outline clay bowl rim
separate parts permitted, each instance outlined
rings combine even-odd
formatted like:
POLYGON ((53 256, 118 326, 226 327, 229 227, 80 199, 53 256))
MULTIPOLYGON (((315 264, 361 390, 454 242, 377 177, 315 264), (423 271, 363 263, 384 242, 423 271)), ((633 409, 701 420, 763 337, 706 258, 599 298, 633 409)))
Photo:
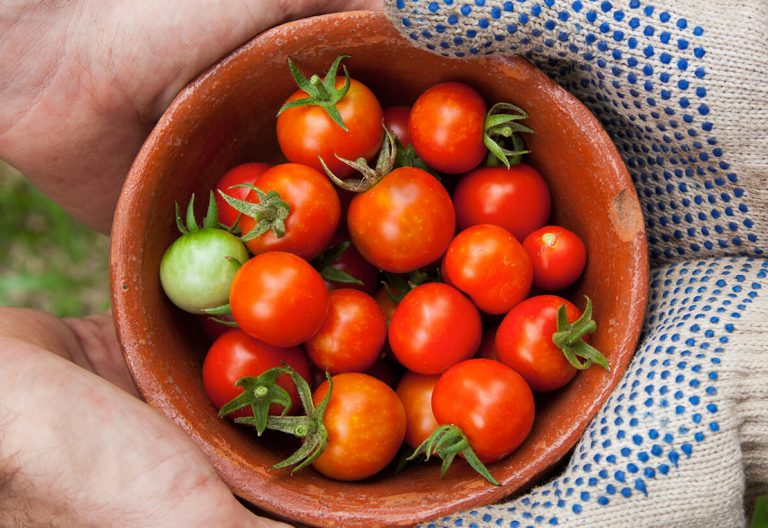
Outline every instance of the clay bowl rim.
MULTIPOLYGON (((322 525, 325 513, 282 505, 280 497, 255 496, 242 486, 242 481, 230 474, 231 465, 215 459, 217 451, 211 447, 207 432, 198 430, 186 419, 166 393, 166 389, 154 378, 146 354, 152 354, 147 343, 136 342, 143 330, 141 320, 152 316, 140 309, 143 285, 140 279, 141 248, 146 236, 133 231, 137 205, 150 198, 138 196, 152 167, 155 156, 162 155, 167 131, 192 104, 201 86, 215 82, 217 73, 221 68, 243 59, 252 49, 268 39, 278 38, 289 30, 306 29, 315 24, 353 23, 383 31, 391 38, 403 40, 382 12, 347 12, 310 18, 281 25, 261 34, 231 53, 202 73, 178 94, 151 133, 134 161, 122 190, 113 226, 111 254, 111 283, 114 320, 126 361, 140 391, 148 403, 162 411, 184 429, 203 450, 235 493, 265 511, 291 521, 322 525)), ((627 314, 630 330, 623 338, 617 364, 600 385, 600 391, 564 436, 546 450, 530 460, 526 466, 528 474, 524 481, 508 475, 500 488, 484 486, 471 496, 453 499, 445 504, 425 506, 416 514, 413 509, 403 512, 392 511, 385 524, 406 525, 496 501, 533 483, 568 453, 620 380, 630 361, 639 338, 648 296, 649 275, 647 249, 644 226, 641 220, 639 225, 633 225, 629 242, 637 253, 631 264, 634 282, 626 287, 635 296, 627 314)), ((615 146, 605 131, 588 109, 573 96, 519 57, 512 58, 482 59, 499 67, 516 67, 525 69, 546 88, 548 97, 559 102, 570 119, 584 124, 592 135, 592 142, 602 150, 608 164, 606 171, 612 174, 612 181, 622 185, 621 206, 623 214, 642 218, 639 203, 628 172, 615 146)), ((364 525, 373 520, 359 511, 348 513, 340 512, 333 522, 345 525, 364 525)))

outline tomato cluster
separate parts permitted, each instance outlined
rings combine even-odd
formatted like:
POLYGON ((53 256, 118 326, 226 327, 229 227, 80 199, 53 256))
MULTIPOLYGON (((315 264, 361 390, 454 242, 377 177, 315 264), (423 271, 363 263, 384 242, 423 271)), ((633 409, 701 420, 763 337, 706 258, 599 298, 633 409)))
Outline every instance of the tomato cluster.
POLYGON ((547 182, 533 166, 522 162, 525 111, 509 103, 496 103, 489 108, 478 90, 459 81, 431 85, 409 106, 382 108, 374 92, 340 68, 344 55, 335 61, 325 77, 305 77, 292 61, 288 64, 300 89, 288 96, 277 117, 276 134, 285 162, 274 165, 256 161, 235 166, 219 179, 203 229, 197 228, 191 203, 182 235, 169 250, 161 270, 162 283, 172 301, 185 310, 201 314, 213 342, 203 363, 203 385, 219 414, 254 426, 259 435, 268 428, 302 437, 301 448, 278 467, 313 465, 320 473, 339 480, 363 480, 388 466, 404 443, 414 449, 413 456, 439 454, 446 466, 459 453, 491 482, 495 481, 483 464, 503 459, 525 440, 535 419, 535 392, 557 390, 594 362, 608 368, 605 358, 586 342, 595 328, 588 299, 583 314, 561 291, 580 279, 588 256, 581 237, 562 226, 548 225, 551 203, 547 182))

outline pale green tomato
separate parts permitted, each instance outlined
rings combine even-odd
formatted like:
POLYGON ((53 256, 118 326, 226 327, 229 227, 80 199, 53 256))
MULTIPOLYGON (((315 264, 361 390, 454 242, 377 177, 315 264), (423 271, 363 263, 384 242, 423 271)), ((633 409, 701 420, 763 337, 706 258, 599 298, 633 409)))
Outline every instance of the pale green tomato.
POLYGON ((248 253, 244 245, 236 236, 225 230, 214 228, 203 228, 182 234, 166 251, 160 265, 160 280, 165 293, 174 304, 183 310, 193 313, 201 313, 205 310, 228 304, 230 284, 237 270, 249 257, 248 253))

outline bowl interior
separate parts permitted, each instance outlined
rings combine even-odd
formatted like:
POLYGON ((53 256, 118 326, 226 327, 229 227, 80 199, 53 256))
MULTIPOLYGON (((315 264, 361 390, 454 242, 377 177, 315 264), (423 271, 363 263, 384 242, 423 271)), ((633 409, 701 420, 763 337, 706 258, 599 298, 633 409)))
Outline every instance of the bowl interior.
POLYGON ((114 317, 127 362, 145 399, 168 415, 197 442, 236 494, 272 515, 308 524, 373 526, 411 524, 462 509, 493 502, 530 484, 566 454, 624 373, 638 338, 647 297, 647 254, 642 217, 633 186, 615 147, 591 114, 574 98, 521 58, 448 59, 413 48, 380 13, 356 12, 307 19, 270 30, 228 56, 180 93, 150 136, 135 161, 122 192, 112 233, 112 281, 114 317), (592 297, 598 329, 592 343, 606 354, 613 368, 610 372, 595 368, 582 373, 565 388, 537 402, 537 415, 532 434, 516 452, 489 468, 503 485, 492 487, 461 462, 454 465, 442 481, 434 464, 415 464, 396 475, 392 470, 358 483, 335 482, 309 469, 294 474, 268 469, 296 446, 278 444, 283 438, 259 440, 248 430, 218 418, 202 389, 201 364, 207 347, 195 318, 176 309, 164 296, 157 273, 164 250, 177 236, 173 215, 174 202, 186 203, 192 193, 205 197, 219 177, 230 167, 244 161, 279 161, 274 127, 276 111, 295 86, 286 65, 289 56, 306 72, 323 73, 337 55, 345 53, 352 57, 345 62, 353 76, 368 85, 385 105, 411 104, 422 90, 439 81, 458 80, 474 85, 490 101, 511 101, 527 110, 535 133, 525 138, 531 153, 528 159, 546 177, 554 199, 551 222, 565 225, 583 237, 590 251, 586 273, 573 292, 576 305, 583 306, 582 293, 592 297))

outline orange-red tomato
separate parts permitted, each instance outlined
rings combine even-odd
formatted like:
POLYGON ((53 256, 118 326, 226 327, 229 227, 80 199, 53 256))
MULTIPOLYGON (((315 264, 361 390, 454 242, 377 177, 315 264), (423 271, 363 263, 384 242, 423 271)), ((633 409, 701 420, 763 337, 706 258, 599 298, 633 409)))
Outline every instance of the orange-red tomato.
POLYGON ((464 173, 477 167, 488 153, 483 141, 487 108, 482 96, 473 88, 460 82, 444 82, 433 86, 424 91, 413 104, 410 115, 408 128, 412 144, 417 154, 427 165, 440 172, 455 174, 464 173))
POLYGON ((585 269, 587 255, 585 245, 579 236, 564 227, 552 225, 540 228, 529 234, 523 242, 523 246, 529 255, 533 266, 533 282, 536 287, 546 291, 553 291, 565 288, 574 283, 581 275, 585 269))
POLYGON ((534 420, 535 406, 533 395, 525 380, 511 368, 497 361, 479 358, 464 361, 453 366, 441 376, 434 388, 432 398, 432 408, 438 424, 452 424, 460 427, 467 437, 471 447, 482 462, 487 463, 499 460, 515 450, 529 434, 534 420))
POLYGON ((566 299, 553 295, 538 295, 527 299, 519 304, 506 315, 496 332, 496 344, 498 360, 516 370, 528 383, 533 390, 538 392, 554 390, 565 385, 576 375, 577 371, 568 361, 561 350, 553 343, 552 338, 557 329, 557 312, 561 305, 566 305, 566 315, 569 322, 575 322, 581 315, 581 311, 572 303, 566 299))
POLYGON ((521 163, 508 169, 503 167, 488 167, 478 168, 460 179, 453 193, 458 229, 480 224, 493 224, 508 229, 521 243, 529 233, 545 224, 549 217, 551 205, 550 192, 545 180, 538 171, 529 165, 521 163))
POLYGON ((327 316, 319 331, 304 344, 310 358, 316 366, 333 374, 345 372, 363 372, 371 368, 379 357, 386 340, 387 328, 385 317, 375 300, 364 292, 349 288, 344 288, 330 292, 330 305, 327 316))
POLYGON ((418 374, 407 370, 403 375, 397 387, 396 392, 403 404, 406 416, 406 427, 405 442, 411 447, 415 449, 430 436, 439 425, 434 416, 432 409, 432 395, 434 387, 441 375, 432 375, 418 374))
POLYGON ((443 283, 426 283, 414 288, 400 301, 391 318, 388 332, 390 346, 396 359, 409 370, 425 374, 435 374, 443 372, 451 366, 474 355, 478 349, 482 335, 482 323, 478 310, 470 300, 454 287, 443 283))
MULTIPOLYGON (((218 409, 242 393, 243 388, 234 384, 241 378, 258 376, 268 369, 281 366, 286 363, 308 382, 310 378, 309 359, 300 347, 275 347, 262 342, 237 329, 230 329, 219 337, 210 347, 204 360, 202 371, 203 383, 206 393, 214 406, 218 409)), ((288 392, 292 401, 292 412, 297 412, 300 408, 301 404, 296 387, 288 375, 280 375, 276 383, 288 392)), ((232 418, 252 415, 250 408, 244 408, 227 415, 232 418)), ((271 404, 269 414, 279 414, 284 410, 279 404, 271 404)))
POLYGON ((411 167, 397 168, 385 176, 370 189, 355 196, 349 207, 347 225, 351 240, 363 257, 381 270, 397 273, 409 272, 439 260, 453 237, 455 228, 455 214, 450 195, 436 178, 424 170, 411 167))
POLYGON ((483 312, 494 314, 504 314, 529 294, 533 277, 533 269, 529 256, 523 247, 511 233, 496 225, 482 224, 468 228, 457 235, 449 246, 443 258, 442 269, 444 279, 468 295, 483 312))
POLYGON ((330 302, 329 293, 321 276, 308 262, 291 253, 273 251, 254 256, 240 267, 232 282, 230 292, 230 306, 232 315, 242 330, 254 337, 271 345, 286 347, 303 343, 317 333, 325 320, 330 302))
MULTIPOLYGON (((255 255, 268 251, 287 251, 308 260, 312 259, 325 249, 336 231, 340 220, 340 204, 337 192, 328 179, 315 169, 297 163, 288 163, 275 166, 258 176, 253 184, 264 192, 276 191, 291 209, 285 221, 285 235, 279 238, 271 229, 246 243, 249 250, 255 255)), ((241 230, 245 234, 255 227, 257 221, 250 217, 244 215, 240 221, 241 230)), ((260 202, 257 194, 251 190, 246 200, 256 203, 260 202)))
MULTIPOLYGON (((386 467, 396 455, 404 439, 406 422, 403 406, 394 390, 385 383, 369 375, 361 373, 344 373, 332 377, 333 387, 323 420, 328 432, 328 441, 326 449, 312 464, 317 471, 330 478, 346 481, 356 481, 372 476, 386 467)), ((327 380, 315 392, 312 400, 318 406, 328 392, 327 380)))
MULTIPOLYGON (((318 157, 322 157, 329 168, 339 177, 345 177, 353 174, 353 169, 337 159, 336 155, 351 160, 355 160, 360 157, 370 160, 379 150, 384 133, 382 125, 383 113, 379 101, 370 89, 355 79, 351 79, 349 90, 336 106, 347 129, 347 132, 335 122, 322 107, 315 105, 288 108, 277 117, 277 135, 279 146, 288 161, 307 165, 323 172, 323 168, 318 157)), ((307 97, 307 93, 299 88, 287 99, 286 103, 307 97)), ((345 77, 337 76, 335 83, 337 90, 344 86, 345 77)))

